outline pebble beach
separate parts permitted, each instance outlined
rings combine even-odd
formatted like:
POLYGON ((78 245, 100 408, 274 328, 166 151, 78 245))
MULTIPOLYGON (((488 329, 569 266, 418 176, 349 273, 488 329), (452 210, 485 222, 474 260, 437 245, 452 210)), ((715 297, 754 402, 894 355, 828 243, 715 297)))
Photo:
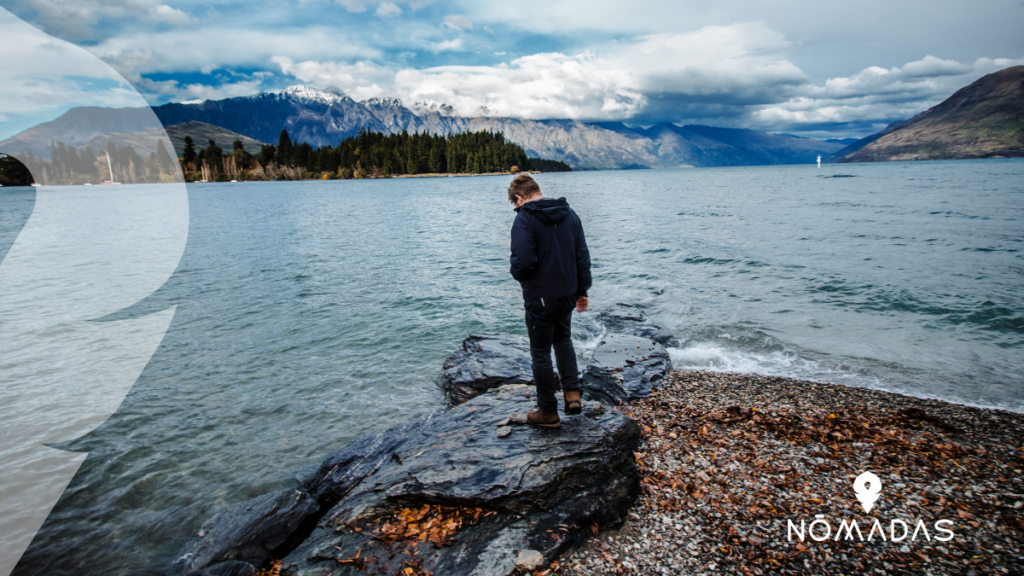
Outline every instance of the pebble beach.
POLYGON ((1024 416, 1016 413, 969 407, 881 391, 760 375, 695 371, 672 371, 661 387, 639 403, 621 407, 641 424, 645 444, 634 454, 642 475, 642 493, 624 525, 615 530, 592 525, 596 537, 533 574, 601 575, 638 574, 1020 574, 1024 553, 1024 416), (877 475, 882 488, 868 513, 853 488, 854 480, 865 471, 877 475))

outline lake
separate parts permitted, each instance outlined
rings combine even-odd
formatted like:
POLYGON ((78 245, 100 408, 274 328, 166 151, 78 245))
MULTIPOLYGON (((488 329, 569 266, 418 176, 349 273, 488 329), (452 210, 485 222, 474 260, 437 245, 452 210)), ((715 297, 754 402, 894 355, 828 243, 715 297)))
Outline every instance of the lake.
MULTIPOLYGON (((367 432, 400 424, 445 405, 436 383, 442 361, 473 331, 497 331, 525 335, 520 289, 508 274, 509 229, 515 213, 505 199, 508 176, 385 180, 201 184, 189 185, 190 225, 186 249, 175 274, 155 294, 111 319, 142 315, 178 306, 165 338, 115 415, 92 433, 58 447, 90 454, 19 564, 16 574, 159 574, 203 520, 219 508, 290 484, 327 454, 367 432)), ((592 310, 574 317, 575 336, 583 361, 602 335, 595 313, 616 302, 635 303, 683 340, 671 353, 675 367, 764 373, 887 390, 1021 412, 1024 400, 1024 160, 938 162, 560 173, 536 176, 547 196, 566 197, 583 221, 593 261, 592 310)), ((0 254, 4 254, 32 208, 33 191, 3 191, 0 224, 0 254)))

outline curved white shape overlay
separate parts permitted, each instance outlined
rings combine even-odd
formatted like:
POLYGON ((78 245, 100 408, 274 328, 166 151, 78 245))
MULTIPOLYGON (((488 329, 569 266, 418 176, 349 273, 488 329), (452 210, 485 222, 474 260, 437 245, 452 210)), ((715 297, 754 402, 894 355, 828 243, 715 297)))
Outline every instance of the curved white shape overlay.
MULTIPOLYGON (((158 347, 174 315, 173 308, 138 318, 106 322, 95 320, 128 307, 156 291, 173 274, 185 249, 190 212, 184 183, 107 186, 44 186, 37 189, 34 210, 0 265, 0 576, 8 576, 87 455, 49 448, 47 444, 67 441, 88 433, 115 412, 158 347)), ((111 68, 87 52, 32 28, 38 41, 23 42, 18 54, 8 54, 9 58, 32 59, 34 50, 49 51, 37 60, 45 65, 32 72, 42 82, 79 81, 82 73, 100 70, 97 77, 120 78, 111 68), (59 69, 45 69, 57 48, 61 55, 59 69), (80 73, 68 81, 68 68, 80 73)), ((30 108, 33 93, 21 94, 0 89, 0 112, 30 108)), ((0 9, 0 37, 11 29, 21 37, 31 36, 26 24, 0 9)), ((135 90, 124 79, 112 89, 120 105, 146 106, 140 94, 127 98, 123 92, 135 90)), ((8 88, 23 80, 20 66, 0 68, 0 84, 8 88)), ((95 93, 80 104, 96 105, 95 93)))

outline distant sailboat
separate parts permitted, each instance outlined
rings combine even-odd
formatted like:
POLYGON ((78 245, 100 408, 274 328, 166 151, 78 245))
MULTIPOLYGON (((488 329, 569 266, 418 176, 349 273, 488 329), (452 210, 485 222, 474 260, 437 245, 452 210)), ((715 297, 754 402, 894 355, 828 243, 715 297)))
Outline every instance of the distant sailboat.
POLYGON ((103 185, 119 185, 122 183, 114 181, 113 176, 111 160, 108 152, 106 155, 108 162, 108 168, 110 175, 110 179, 104 181, 100 183, 103 185))
POLYGON ((820 153, 817 157, 817 167, 820 168, 821 166, 821 157, 820 153))

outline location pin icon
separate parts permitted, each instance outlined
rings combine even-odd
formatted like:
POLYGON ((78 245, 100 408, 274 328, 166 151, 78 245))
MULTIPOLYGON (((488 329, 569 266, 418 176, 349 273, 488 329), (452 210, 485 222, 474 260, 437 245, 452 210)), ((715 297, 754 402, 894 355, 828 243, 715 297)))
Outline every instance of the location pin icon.
POLYGON ((854 481, 853 488, 866 513, 869 513, 880 496, 882 485, 881 481, 876 475, 868 470, 857 477, 854 481))

